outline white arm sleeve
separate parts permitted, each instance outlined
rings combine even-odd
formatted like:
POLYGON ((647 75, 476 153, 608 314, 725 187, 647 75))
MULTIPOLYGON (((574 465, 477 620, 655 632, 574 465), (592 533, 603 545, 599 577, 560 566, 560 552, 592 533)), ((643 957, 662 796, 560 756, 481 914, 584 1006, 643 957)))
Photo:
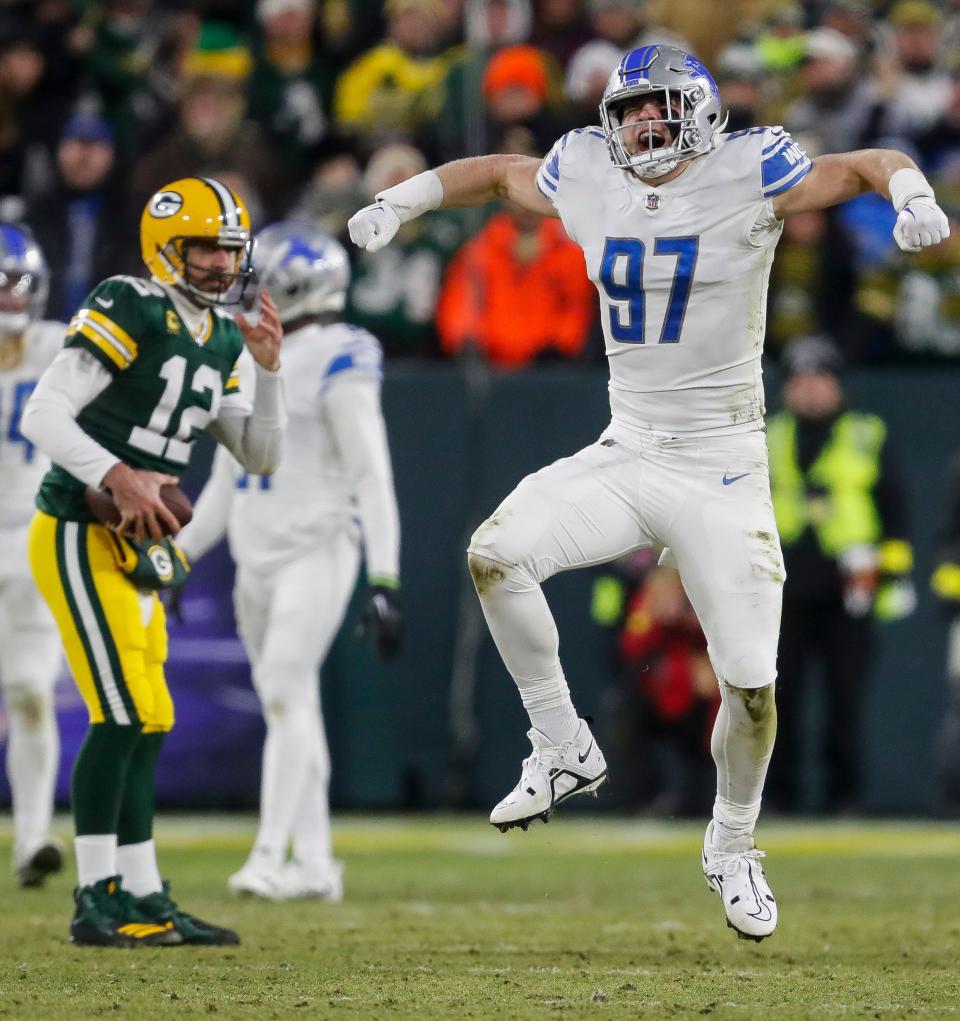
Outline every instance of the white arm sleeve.
POLYGON ((235 489, 231 455, 224 447, 218 447, 215 454, 210 477, 193 507, 193 515, 191 520, 176 537, 177 544, 187 556, 191 563, 195 563, 220 541, 226 532, 235 489))
POLYGON ((271 474, 279 465, 284 431, 286 426, 286 415, 282 379, 279 372, 270 372, 257 365, 254 397, 252 408, 243 394, 229 395, 222 403, 218 417, 207 426, 207 431, 221 444, 227 448, 248 472, 260 475, 271 474))
POLYGON ((120 460, 85 433, 75 421, 79 413, 111 384, 113 378, 109 371, 89 353, 78 348, 68 348, 60 351, 41 376, 24 409, 20 427, 22 434, 56 464, 90 487, 99 488, 105 475, 120 460))
POLYGON ((367 580, 381 578, 398 579, 400 531, 398 510, 394 491, 391 464, 385 426, 380 406, 380 383, 370 380, 340 381, 324 395, 324 404, 337 447, 351 476, 365 543, 367 580))

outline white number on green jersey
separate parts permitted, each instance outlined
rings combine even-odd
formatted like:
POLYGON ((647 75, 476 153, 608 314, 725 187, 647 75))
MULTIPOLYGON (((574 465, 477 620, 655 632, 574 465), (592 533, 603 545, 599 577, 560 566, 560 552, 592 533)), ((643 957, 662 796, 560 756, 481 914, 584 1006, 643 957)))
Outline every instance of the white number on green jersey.
POLYGON ((200 394, 207 390, 211 395, 211 404, 209 410, 197 405, 188 406, 182 411, 178 428, 172 436, 167 433, 171 420, 180 404, 186 381, 187 359, 181 355, 174 355, 161 365, 160 375, 165 381, 165 389, 146 427, 134 426, 127 441, 135 448, 185 465, 189 459, 194 429, 202 429, 217 415, 222 395, 222 380, 220 374, 210 365, 200 365, 194 371, 190 385, 191 390, 200 394))

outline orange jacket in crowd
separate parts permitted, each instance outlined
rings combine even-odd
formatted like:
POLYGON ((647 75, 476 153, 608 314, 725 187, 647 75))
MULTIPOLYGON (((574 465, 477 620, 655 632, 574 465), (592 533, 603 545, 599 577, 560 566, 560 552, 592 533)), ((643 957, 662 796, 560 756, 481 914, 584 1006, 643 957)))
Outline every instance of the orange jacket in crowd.
POLYGON ((596 305, 595 289, 586 276, 584 261, 580 248, 568 238, 558 219, 541 219, 532 236, 523 239, 512 215, 502 212, 492 217, 483 230, 458 252, 447 273, 437 311, 437 324, 443 349, 446 354, 458 354, 469 340, 477 344, 493 364, 514 368, 528 364, 542 351, 553 350, 565 357, 576 357, 583 349, 596 305), (536 254, 524 262, 517 253, 528 243, 536 254))

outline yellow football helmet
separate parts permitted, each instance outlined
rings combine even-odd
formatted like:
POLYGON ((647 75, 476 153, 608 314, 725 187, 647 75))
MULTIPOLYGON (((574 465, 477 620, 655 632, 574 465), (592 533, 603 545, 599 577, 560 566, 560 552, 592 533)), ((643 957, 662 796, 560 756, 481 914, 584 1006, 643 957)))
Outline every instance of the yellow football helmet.
POLYGON ((141 256, 153 277, 160 281, 183 289, 200 304, 209 305, 238 300, 241 294, 228 295, 232 288, 242 293, 253 274, 251 259, 252 246, 250 217, 248 211, 236 194, 224 184, 212 178, 189 177, 171 182, 152 196, 145 206, 140 223, 141 256), (189 246, 191 241, 202 241, 235 251, 232 270, 228 272, 206 272, 206 278, 216 277, 216 290, 202 289, 190 280, 189 246))

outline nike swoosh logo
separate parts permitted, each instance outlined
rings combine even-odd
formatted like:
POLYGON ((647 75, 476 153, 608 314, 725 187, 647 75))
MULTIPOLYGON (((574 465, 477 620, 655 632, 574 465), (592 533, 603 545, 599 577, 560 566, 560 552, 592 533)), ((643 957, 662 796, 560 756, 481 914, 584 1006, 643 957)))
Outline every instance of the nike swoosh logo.
POLYGON ((748 472, 734 476, 729 476, 725 474, 722 480, 724 486, 728 486, 752 473, 748 472))
POLYGON ((104 299, 100 297, 96 297, 95 299, 99 304, 105 308, 111 308, 114 303, 114 299, 104 299))
POLYGON ((592 739, 590 746, 583 755, 578 754, 578 759, 581 765, 585 762, 591 751, 594 743, 592 739))

